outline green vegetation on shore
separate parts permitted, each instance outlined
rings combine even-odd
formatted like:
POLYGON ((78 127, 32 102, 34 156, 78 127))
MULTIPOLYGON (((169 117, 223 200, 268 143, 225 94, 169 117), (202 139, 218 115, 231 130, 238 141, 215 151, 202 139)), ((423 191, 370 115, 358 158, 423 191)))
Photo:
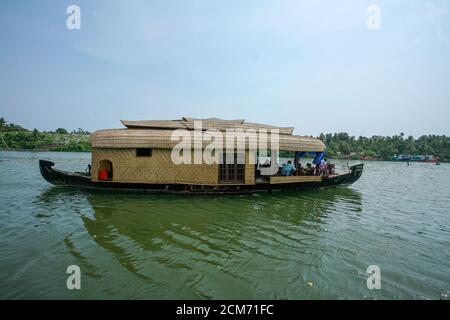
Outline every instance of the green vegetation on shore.
MULTIPOLYGON (((416 155, 416 154, 437 156, 442 161, 450 161, 450 137, 435 135, 424 135, 416 139, 413 136, 405 137, 403 133, 391 137, 387 136, 357 137, 351 136, 346 133, 322 134, 318 137, 326 144, 328 157, 333 158, 356 159, 369 159, 390 160, 394 155, 403 154, 407 154, 416 155)), ((0 118, 0 149, 21 150, 78 151, 88 152, 92 150, 88 138, 90 133, 81 129, 69 133, 66 129, 60 128, 50 132, 41 132, 36 129, 32 130, 28 130, 16 124, 6 122, 4 118, 0 118)), ((286 152, 281 155, 290 156, 286 152)))
POLYGON ((13 150, 37 150, 60 151, 70 151, 87 152, 91 151, 91 146, 88 138, 90 133, 84 130, 79 129, 70 133, 65 129, 59 128, 54 131, 47 132, 45 131, 40 131, 36 129, 32 130, 28 130, 16 124, 6 122, 4 118, 0 118, 0 149, 13 150))
POLYGON ((334 134, 322 134, 318 137, 327 145, 327 154, 332 158, 365 159, 389 160, 395 155, 405 154, 412 155, 430 155, 438 157, 442 161, 450 161, 450 137, 442 135, 423 135, 416 139, 412 135, 405 138, 403 133, 391 137, 387 136, 358 137, 350 136, 346 133, 336 133, 334 134))

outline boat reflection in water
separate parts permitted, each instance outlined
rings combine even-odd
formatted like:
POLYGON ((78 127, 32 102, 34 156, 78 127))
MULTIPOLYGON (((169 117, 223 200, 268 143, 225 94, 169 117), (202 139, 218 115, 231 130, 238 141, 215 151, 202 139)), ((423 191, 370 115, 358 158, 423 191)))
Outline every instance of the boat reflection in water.
MULTIPOLYGON (((342 214, 356 221, 362 212, 361 194, 350 188, 341 187, 300 193, 282 193, 263 195, 233 196, 202 196, 182 197, 170 195, 155 195, 131 192, 123 192, 85 191, 53 188, 41 196, 42 200, 71 202, 84 196, 90 206, 80 216, 84 226, 93 241, 108 253, 112 260, 141 281, 137 286, 143 291, 133 297, 174 298, 292 298, 296 295, 305 296, 304 285, 299 285, 306 274, 319 271, 328 251, 333 255, 331 244, 342 223, 342 214), (341 218, 334 217, 334 213, 340 213, 341 218)), ((67 245, 75 255, 91 256, 97 253, 72 250, 73 247, 81 247, 73 237, 67 245)), ((109 268, 108 264, 91 268, 109 268)))

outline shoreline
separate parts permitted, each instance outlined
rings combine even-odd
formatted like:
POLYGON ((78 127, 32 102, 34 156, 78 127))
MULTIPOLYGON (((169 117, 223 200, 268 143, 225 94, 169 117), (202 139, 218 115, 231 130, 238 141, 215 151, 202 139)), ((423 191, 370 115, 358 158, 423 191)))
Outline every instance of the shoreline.
POLYGON ((71 150, 58 150, 40 149, 11 149, 13 148, 6 149, 2 148, 4 149, 0 149, 0 151, 4 151, 19 152, 67 152, 86 153, 91 153, 91 151, 87 151, 71 150))
MULTIPOLYGON (((11 149, 0 149, 0 151, 21 152, 53 152, 57 153, 64 152, 85 153, 93 153, 90 151, 66 150, 59 150, 37 149, 13 149, 9 148, 11 149)), ((377 162, 382 161, 387 162, 391 162, 406 163, 407 161, 392 160, 372 159, 353 159, 345 158, 329 157, 329 159, 334 160, 360 161, 364 161, 377 162)), ((411 163, 425 163, 436 164, 436 161, 432 162, 433 161, 408 161, 411 163)), ((440 163, 446 163, 450 162, 450 161, 437 161, 440 163)))

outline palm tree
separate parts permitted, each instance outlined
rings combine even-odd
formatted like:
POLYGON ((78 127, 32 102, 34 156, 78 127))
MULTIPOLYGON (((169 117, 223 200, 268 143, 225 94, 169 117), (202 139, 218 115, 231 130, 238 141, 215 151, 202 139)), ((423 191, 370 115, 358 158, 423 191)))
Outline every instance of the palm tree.
POLYGON ((39 136, 39 131, 35 128, 32 132, 33 137, 34 141, 35 142, 36 142, 39 136))
POLYGON ((0 136, 4 144, 8 149, 9 147, 5 140, 4 139, 3 134, 3 130, 6 125, 6 122, 4 118, 2 116, 0 119, 0 136))

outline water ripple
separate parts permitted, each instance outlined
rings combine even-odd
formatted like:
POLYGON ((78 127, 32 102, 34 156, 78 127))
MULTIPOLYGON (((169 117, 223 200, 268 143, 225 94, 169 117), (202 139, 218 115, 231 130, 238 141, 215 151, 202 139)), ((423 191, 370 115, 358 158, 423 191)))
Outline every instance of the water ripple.
POLYGON ((195 197, 159 196, 136 192, 83 191, 49 186, 39 175, 37 164, 38 158, 47 158, 61 164, 66 169, 82 171, 89 159, 89 154, 0 152, 0 202, 0 232, 2 285, 0 296, 4 298, 181 298, 204 299, 212 298, 313 299, 409 299, 442 299, 450 290, 450 262, 448 214, 450 210, 449 165, 414 164, 409 167, 400 163, 368 162, 361 180, 351 187, 299 192, 241 196, 201 196, 195 197), (83 271, 83 290, 76 293, 65 289, 66 269, 69 264, 78 264, 83 271), (382 290, 367 290, 365 269, 372 264, 378 264, 382 271, 382 290))

